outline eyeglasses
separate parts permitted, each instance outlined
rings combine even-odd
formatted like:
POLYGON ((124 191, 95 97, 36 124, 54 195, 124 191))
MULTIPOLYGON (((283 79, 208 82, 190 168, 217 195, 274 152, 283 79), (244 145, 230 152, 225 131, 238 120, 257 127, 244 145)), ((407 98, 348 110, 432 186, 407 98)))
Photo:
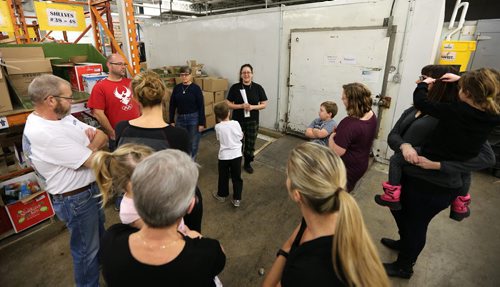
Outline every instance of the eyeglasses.
POLYGON ((127 64, 122 62, 109 62, 110 64, 120 66, 127 66, 127 64))
POLYGON ((192 74, 186 73, 180 73, 180 77, 186 77, 192 74))
POLYGON ((245 72, 241 72, 241 74, 252 74, 252 72, 246 71, 245 72))
POLYGON ((68 97, 58 96, 54 96, 52 97, 64 99, 69 101, 72 102, 73 101, 73 97, 68 97))

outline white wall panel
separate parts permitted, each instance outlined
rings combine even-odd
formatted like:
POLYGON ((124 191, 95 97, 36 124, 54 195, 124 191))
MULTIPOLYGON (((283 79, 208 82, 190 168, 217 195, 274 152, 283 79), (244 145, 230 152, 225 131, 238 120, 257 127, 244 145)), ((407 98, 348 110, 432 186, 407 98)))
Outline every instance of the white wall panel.
POLYGON ((145 27, 148 66, 152 68, 168 65, 186 65, 186 60, 193 59, 205 65, 204 70, 210 75, 220 76, 228 78, 231 85, 239 80, 239 69, 242 64, 249 63, 254 67, 254 81, 263 86, 269 99, 268 107, 261 112, 260 125, 272 129, 276 120, 276 115, 278 84, 278 60, 279 26, 280 16, 279 9, 270 9, 263 12, 243 13, 198 19, 189 21, 171 23, 158 26, 145 27))
MULTIPOLYGON (((290 61, 289 40, 292 29, 381 26, 385 19, 390 16, 393 0, 336 0, 317 3, 251 11, 220 16, 213 16, 181 22, 145 27, 147 56, 149 67, 184 64, 187 59, 195 59, 205 64, 207 73, 227 77, 232 84, 238 80, 238 69, 242 63, 250 62, 255 68, 255 81, 263 85, 269 97, 269 107, 261 113, 261 126, 282 130, 287 116, 288 98, 287 80, 289 73, 290 61)), ((375 153, 382 158, 388 157, 386 140, 388 133, 404 109, 412 104, 411 94, 415 86, 414 81, 422 66, 433 63, 441 32, 444 14, 444 0, 395 0, 393 11, 393 25, 397 25, 397 29, 391 63, 391 72, 388 78, 386 95, 392 98, 391 108, 382 111, 379 133, 374 145, 375 153)))

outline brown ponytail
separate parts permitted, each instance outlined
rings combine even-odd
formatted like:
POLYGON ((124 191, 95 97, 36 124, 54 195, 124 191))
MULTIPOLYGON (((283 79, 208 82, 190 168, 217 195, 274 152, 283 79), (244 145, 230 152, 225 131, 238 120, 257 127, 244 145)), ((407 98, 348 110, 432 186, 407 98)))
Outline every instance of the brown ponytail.
POLYGON ((482 108, 488 113, 496 115, 500 115, 500 73, 494 69, 488 68, 483 68, 467 72, 459 79, 459 85, 462 91, 471 98, 473 102, 482 108))

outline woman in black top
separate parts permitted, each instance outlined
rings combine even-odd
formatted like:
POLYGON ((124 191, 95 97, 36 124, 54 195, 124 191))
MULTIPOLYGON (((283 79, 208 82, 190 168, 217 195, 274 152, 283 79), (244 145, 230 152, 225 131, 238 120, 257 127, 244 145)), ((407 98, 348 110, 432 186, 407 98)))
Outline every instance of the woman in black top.
MULTIPOLYGON (((119 122, 116 127, 116 139, 117 147, 125 143, 131 143, 142 144, 150 147, 157 151, 171 148, 181 150, 190 155, 191 149, 191 145, 189 135, 185 129, 172 126, 166 123, 163 118, 162 109, 162 101, 165 95, 165 86, 159 75, 151 71, 147 71, 138 74, 134 77, 131 83, 134 97, 140 104, 142 113, 140 117, 133 120, 119 122)), ((197 187, 196 192, 197 203, 193 212, 185 217, 185 224, 191 229, 201 232, 201 225, 203 209, 201 193, 197 187)))
POLYGON ((144 222, 143 226, 138 230, 123 224, 116 224, 109 228, 103 237, 101 245, 101 259, 103 275, 108 286, 216 286, 214 281, 216 276, 223 270, 225 263, 225 255, 218 241, 199 236, 188 237, 178 232, 177 227, 183 216, 194 208, 196 183, 199 175, 197 166, 186 153, 173 149, 168 149, 156 153, 146 158, 135 167, 131 180, 133 188, 133 198, 137 211, 144 222))
POLYGON ((180 75, 182 82, 174 87, 170 100, 169 107, 169 121, 171 125, 184 128, 188 131, 191 141, 191 155, 193 159, 195 159, 198 151, 199 142, 201 137, 201 132, 203 131, 206 124, 205 115, 204 98, 200 87, 192 82, 191 68, 186 66, 185 66, 180 69, 180 75))
POLYGON ((262 286, 277 286, 281 281, 281 286, 385 286, 389 286, 388 278, 384 271, 375 247, 365 226, 360 210, 352 196, 346 190, 346 170, 340 157, 327 147, 312 143, 304 143, 293 149, 288 160, 286 185, 291 199, 296 202, 301 211, 303 218, 302 222, 294 231, 278 252, 277 257, 262 286))
MULTIPOLYGON (((391 210, 400 234, 400 241, 382 237, 381 243, 387 247, 399 252, 398 259, 392 263, 384 264, 388 275, 408 279, 413 275, 413 266, 425 245, 428 225, 434 217, 449 206, 459 194, 468 191, 471 180, 471 171, 486 168, 494 164, 494 154, 487 141, 482 145, 479 155, 469 160, 462 162, 449 161, 435 162, 419 155, 413 146, 422 146, 430 138, 440 120, 424 113, 413 106, 404 112, 391 131, 388 137, 388 143, 391 149, 396 151, 397 161, 406 161, 415 165, 405 165, 402 170, 401 187, 401 210, 391 210)), ((451 93, 446 83, 437 81, 427 95, 428 101, 444 104, 457 101, 457 91, 451 93)), ((422 69, 422 78, 429 77, 439 78, 448 72, 449 66, 435 65, 429 65, 422 69)), ((449 216, 456 219, 452 209, 449 216)), ((396 159, 391 158, 391 163, 396 159)))
POLYGON ((253 79, 253 67, 249 64, 243 64, 240 69, 240 79, 239 83, 232 85, 230 89, 226 100, 229 106, 229 108, 233 110, 232 119, 239 122, 244 134, 243 145, 244 169, 249 173, 253 173, 253 169, 250 163, 254 160, 255 144, 258 132, 259 122, 259 110, 265 109, 267 105, 267 96, 262 86, 252 81, 253 79), (246 98, 246 102, 244 99, 244 94, 246 98))

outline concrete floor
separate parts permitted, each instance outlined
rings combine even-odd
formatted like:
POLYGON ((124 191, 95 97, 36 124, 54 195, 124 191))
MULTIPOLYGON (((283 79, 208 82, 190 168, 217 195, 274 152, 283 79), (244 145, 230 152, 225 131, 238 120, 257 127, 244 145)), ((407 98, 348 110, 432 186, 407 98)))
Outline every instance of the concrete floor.
MULTIPOLYGON (((226 266, 220 277, 225 286, 259 286, 262 280, 258 273, 259 267, 268 270, 274 259, 276 251, 300 221, 299 210, 288 198, 285 186, 285 165, 289 151, 303 140, 290 136, 285 136, 265 147, 256 157, 254 175, 243 173, 244 187, 242 206, 236 209, 229 202, 219 203, 212 198, 211 194, 217 187, 217 156, 218 146, 213 132, 208 132, 203 135, 198 161, 201 166, 200 186, 204 199, 203 235, 220 240, 226 252, 227 258, 226 266)), ((415 267, 415 274, 410 280, 392 279, 393 286, 500 286, 500 225, 497 221, 500 217, 500 183, 493 183, 499 179, 484 173, 474 173, 471 193, 473 197, 472 216, 460 223, 448 218, 448 211, 443 212, 435 218, 429 227, 427 244, 415 267)), ((68 233, 62 223, 56 222, 37 229, 26 237, 15 236, 0 241, 0 286, 73 286, 72 263, 69 251, 68 233)), ((389 211, 376 205, 373 201, 373 196, 380 191, 380 183, 387 178, 387 166, 379 163, 374 163, 356 189, 355 196, 363 212, 368 227, 379 249, 381 258, 385 263, 395 260, 396 254, 379 244, 380 237, 396 237, 397 231, 389 211)), ((117 213, 109 206, 106 210, 107 226, 119 222, 117 213)), ((266 146, 266 141, 258 140, 257 146, 266 146)))

